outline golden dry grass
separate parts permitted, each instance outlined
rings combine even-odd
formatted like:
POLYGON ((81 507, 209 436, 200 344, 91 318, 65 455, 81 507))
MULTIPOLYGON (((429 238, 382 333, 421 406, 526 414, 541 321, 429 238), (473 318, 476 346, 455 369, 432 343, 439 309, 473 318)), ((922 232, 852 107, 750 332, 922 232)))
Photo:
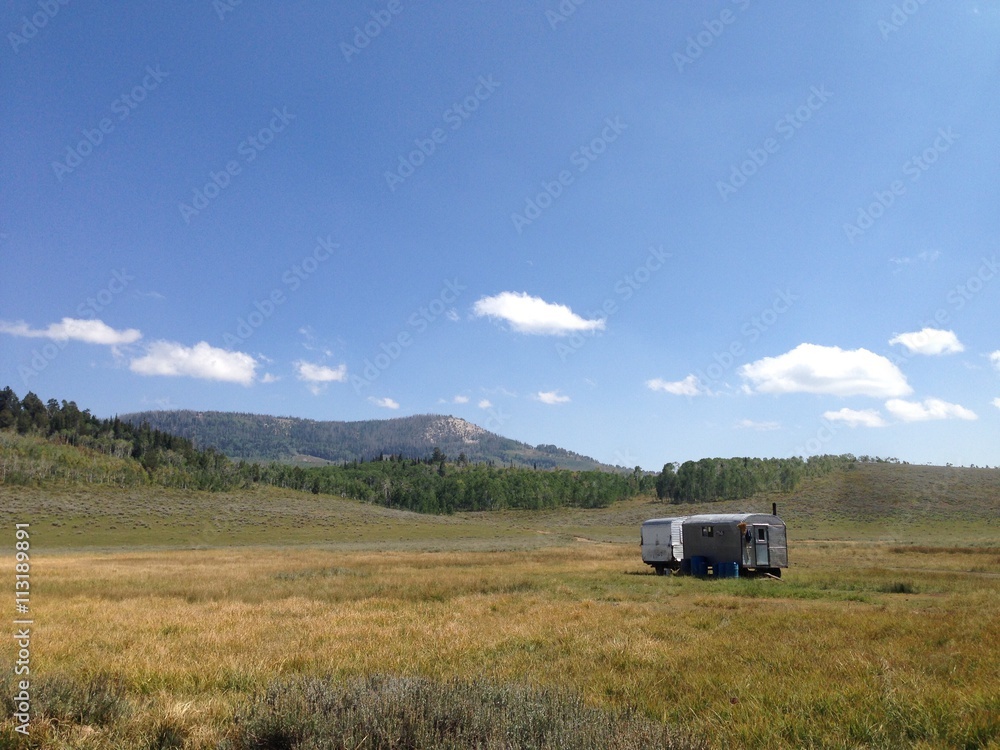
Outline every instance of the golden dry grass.
POLYGON ((37 625, 33 656, 38 675, 64 674, 83 679, 100 671, 122 677, 138 709, 116 729, 63 726, 46 730, 47 746, 72 747, 86 734, 85 746, 113 747, 163 721, 183 727, 189 746, 214 746, 236 706, 278 676, 383 674, 477 678, 564 687, 579 692, 593 705, 629 708, 692 732, 719 747, 1000 746, 1000 553, 821 542, 799 543, 792 552, 793 567, 782 581, 714 581, 654 577, 638 558, 636 545, 578 542, 549 548, 503 551, 396 552, 261 548, 41 555, 34 561, 32 602, 37 625))

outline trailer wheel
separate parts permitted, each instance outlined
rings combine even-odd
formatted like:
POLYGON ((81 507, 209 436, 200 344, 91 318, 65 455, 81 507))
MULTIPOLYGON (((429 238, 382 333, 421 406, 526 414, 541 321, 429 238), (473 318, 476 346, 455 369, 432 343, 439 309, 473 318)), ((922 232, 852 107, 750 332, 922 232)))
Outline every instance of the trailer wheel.
POLYGON ((665 575, 665 570, 664 566, 660 565, 656 565, 658 566, 654 566, 654 571, 657 576, 661 576, 665 575))

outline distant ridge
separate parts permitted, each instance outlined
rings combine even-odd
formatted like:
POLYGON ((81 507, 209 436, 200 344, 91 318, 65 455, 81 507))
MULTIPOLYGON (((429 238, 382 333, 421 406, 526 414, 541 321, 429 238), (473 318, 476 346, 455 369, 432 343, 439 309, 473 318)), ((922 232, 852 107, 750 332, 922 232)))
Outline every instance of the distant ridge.
POLYGON ((119 419, 135 424, 148 423, 152 428, 190 439, 200 448, 212 448, 232 458, 256 461, 277 461, 307 464, 367 460, 383 455, 401 455, 407 458, 425 458, 437 448, 454 460, 463 453, 470 462, 490 462, 544 468, 621 470, 591 458, 551 445, 534 446, 498 435, 463 419, 446 415, 420 415, 380 420, 352 421, 326 421, 233 412, 175 410, 138 412, 120 415, 119 419))

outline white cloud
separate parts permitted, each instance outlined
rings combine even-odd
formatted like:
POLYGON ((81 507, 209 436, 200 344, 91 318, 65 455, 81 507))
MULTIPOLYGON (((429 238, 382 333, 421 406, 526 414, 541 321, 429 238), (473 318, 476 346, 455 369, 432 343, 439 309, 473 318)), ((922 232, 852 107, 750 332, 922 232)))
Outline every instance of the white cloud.
POLYGON ((458 404, 465 404, 469 402, 469 397, 462 395, 456 395, 453 399, 453 403, 458 404))
POLYGON ((347 368, 346 364, 341 364, 336 368, 315 364, 300 360, 294 363, 297 370, 299 379, 305 381, 315 383, 344 382, 347 378, 347 368))
POLYGON ((646 386, 650 389, 655 391, 660 390, 671 394, 692 396, 710 394, 709 390, 703 386, 697 376, 691 374, 682 380, 678 381, 667 381, 657 378, 646 381, 646 386))
POLYGON ((900 334, 889 340, 890 345, 901 344, 912 354, 937 355, 955 353, 964 351, 964 347, 959 341, 953 331, 936 329, 925 327, 921 331, 900 334))
POLYGON ((492 408, 493 405, 491 401, 487 399, 482 399, 477 404, 480 409, 487 409, 492 408))
POLYGON ((852 428, 860 426, 869 427, 884 427, 886 424, 879 411, 873 409, 859 410, 843 408, 837 411, 828 411, 823 413, 823 418, 829 421, 837 421, 842 422, 852 428))
POLYGON ((1000 350, 992 352, 989 356, 990 360, 997 369, 1000 370, 1000 350))
POLYGON ((781 427, 780 423, 773 421, 758 421, 747 419, 741 419, 736 425, 737 428, 746 429, 751 429, 759 431, 772 431, 780 429, 781 427))
POLYGON ((838 395, 842 396, 863 395, 878 397, 906 395, 913 392, 901 371, 888 359, 865 349, 845 350, 839 348, 803 343, 787 353, 774 357, 769 357, 741 366, 738 371, 741 377, 751 382, 758 393, 793 393, 797 392, 838 395))
POLYGON ((386 408, 395 410, 400 408, 400 404, 391 398, 387 397, 381 398, 369 397, 368 400, 375 405, 382 408, 386 408))
POLYGON ((503 292, 494 296, 481 298, 474 304, 473 311, 477 317, 486 316, 507 321, 515 331, 526 334, 543 335, 567 335, 577 332, 602 330, 606 327, 604 319, 586 320, 564 305, 549 303, 537 297, 532 297, 526 293, 503 292))
POLYGON ((260 382, 264 384, 268 384, 276 382, 280 380, 281 378, 270 373, 265 373, 261 378, 260 382))
POLYGON ((309 390, 313 395, 321 395, 326 390, 326 386, 332 382, 344 382, 347 378, 347 364, 342 364, 335 368, 299 360, 294 363, 298 379, 306 382, 309 390))
POLYGON ((22 337, 45 338, 60 341, 75 340, 87 343, 113 346, 133 343, 143 337, 138 329, 115 330, 100 320, 94 319, 76 319, 65 317, 58 323, 53 323, 44 329, 33 329, 22 321, 11 323, 0 320, 0 332, 22 337))
POLYGON ((900 399, 891 399, 885 403, 886 409, 900 420, 906 422, 949 419, 977 420, 977 416, 974 412, 959 405, 933 398, 929 398, 921 402, 913 402, 900 399))
POLYGON ((993 399, 992 404, 999 409, 1000 409, 1000 398, 997 398, 993 399))
POLYGON ((130 370, 142 375, 187 376, 204 379, 239 383, 247 386, 253 382, 258 362, 251 356, 242 352, 233 352, 213 347, 203 341, 188 348, 178 343, 160 340, 148 345, 146 355, 131 361, 130 370))
POLYGON ((546 404, 553 405, 570 402, 571 401, 570 397, 559 394, 558 390, 547 392, 538 392, 535 397, 539 401, 546 404))

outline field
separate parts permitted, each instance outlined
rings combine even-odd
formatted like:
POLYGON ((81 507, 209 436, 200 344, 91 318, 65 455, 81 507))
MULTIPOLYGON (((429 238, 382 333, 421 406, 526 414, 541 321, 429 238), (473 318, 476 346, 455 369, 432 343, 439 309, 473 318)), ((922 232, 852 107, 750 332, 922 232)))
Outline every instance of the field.
MULTIPOLYGON (((36 692, 29 745, 36 747, 288 747, 305 721, 316 723, 316 701, 288 707, 277 699, 315 689, 356 691, 337 700, 364 707, 385 695, 404 695, 423 712, 492 711, 505 702, 529 706, 527 714, 501 718, 510 737, 521 727, 620 725, 619 747, 637 747, 661 730, 663 747, 1000 747, 1000 536, 996 471, 871 466, 788 497, 758 499, 751 510, 776 500, 789 526, 791 567, 782 580, 702 580, 654 576, 638 557, 638 526, 644 518, 700 510, 729 510, 725 503, 680 508, 641 498, 606 509, 426 516, 363 505, 340 499, 267 489, 241 495, 53 487, 0 489, 0 519, 13 547, 13 523, 31 521, 32 547, 32 685, 36 692)), ((403 741, 413 717, 406 714, 383 742, 371 729, 328 747, 424 747, 403 741)), ((509 746, 601 746, 610 739, 561 739, 509 746)), ((9 718, 0 725, 0 747, 22 747, 9 718)), ((9 553, 0 568, 14 571, 9 553)))

